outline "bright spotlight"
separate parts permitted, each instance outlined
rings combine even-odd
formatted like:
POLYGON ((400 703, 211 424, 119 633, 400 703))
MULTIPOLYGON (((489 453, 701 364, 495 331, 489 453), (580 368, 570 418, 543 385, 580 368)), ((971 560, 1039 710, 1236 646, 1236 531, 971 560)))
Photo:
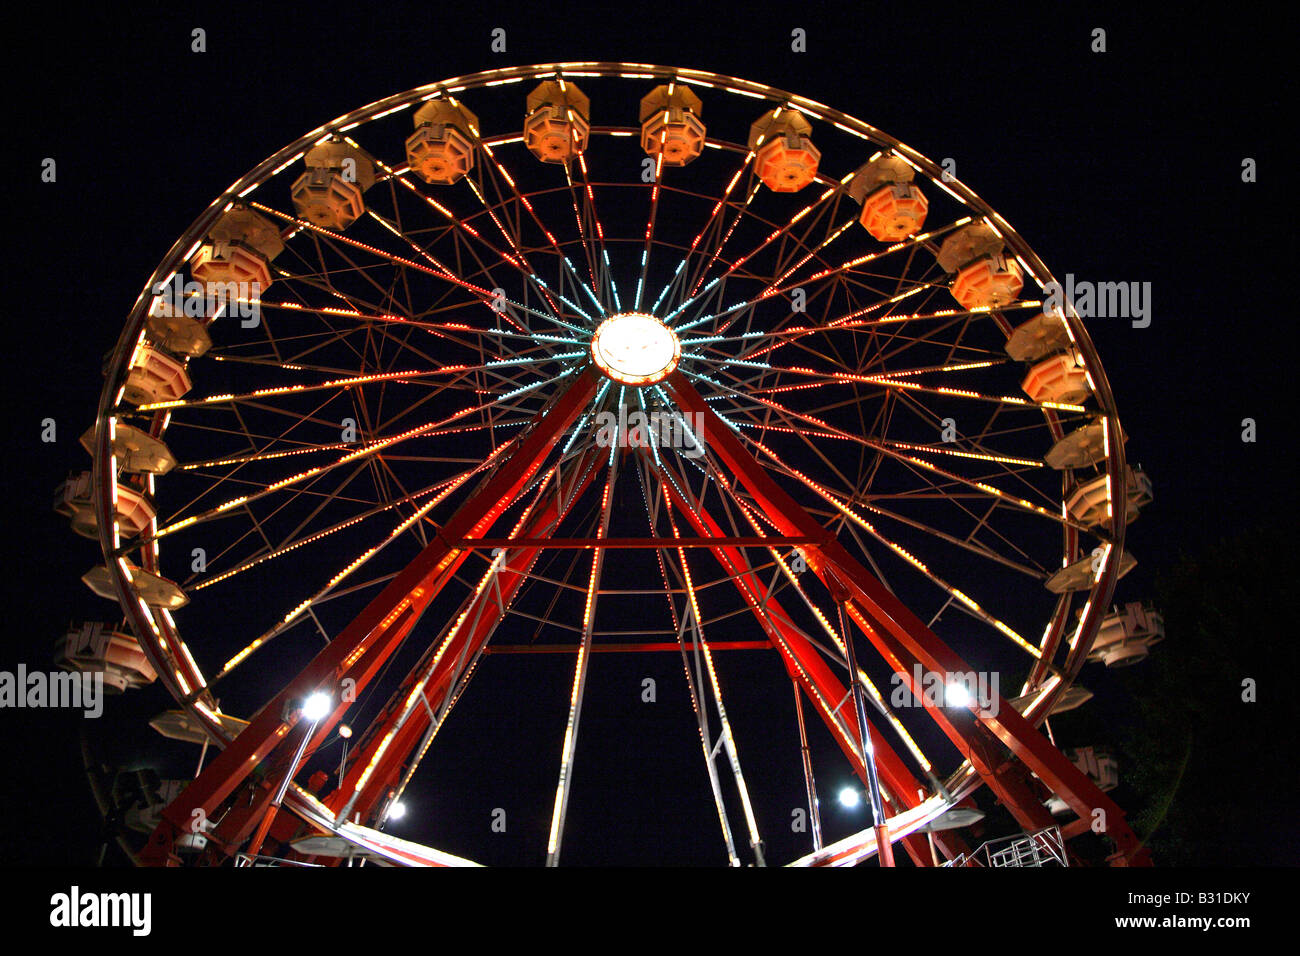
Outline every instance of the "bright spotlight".
POLYGON ((851 809, 857 807, 860 802, 860 794, 857 789, 850 787, 844 787, 839 794, 839 802, 843 807, 851 809))
POLYGON ((350 726, 346 724, 340 724, 337 730, 338 736, 346 740, 352 736, 352 730, 350 726))
POLYGON ((963 708, 969 706, 972 699, 968 689, 962 682, 954 682, 947 685, 946 690, 946 705, 950 707, 956 707, 963 708))
POLYGON ((394 821, 402 819, 406 813, 406 807, 402 802, 396 801, 389 807, 386 818, 394 821))
POLYGON ((330 712, 331 701, 329 696, 322 692, 315 692, 306 699, 302 707, 302 716, 310 721, 316 722, 325 718, 330 712))

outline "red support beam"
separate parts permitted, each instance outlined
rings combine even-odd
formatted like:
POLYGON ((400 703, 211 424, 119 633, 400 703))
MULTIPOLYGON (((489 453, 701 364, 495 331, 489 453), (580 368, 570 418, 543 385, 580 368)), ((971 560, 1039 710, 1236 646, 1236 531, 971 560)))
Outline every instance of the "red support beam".
MULTIPOLYGON (((782 535, 811 537, 819 542, 804 549, 805 559, 836 597, 847 597, 853 616, 888 662, 910 684, 913 663, 944 677, 973 670, 937 637, 764 470, 679 370, 665 381, 670 392, 683 410, 703 417, 705 443, 737 477, 782 535)), ((1081 817, 1091 818, 1093 809, 1101 810, 1118 851, 1112 863, 1149 863, 1149 857, 1124 819, 1123 811, 1000 696, 989 711, 972 710, 976 722, 954 722, 940 708, 926 707, 927 711, 964 752, 989 750, 974 729, 979 726, 991 733, 1081 817)), ((1004 784, 993 766, 975 766, 1003 803, 1024 823, 1040 821, 1045 812, 1032 793, 1004 784)))
MULTIPOLYGON (((857 750, 857 734, 840 716, 848 701, 848 690, 836 677, 820 654, 796 627, 792 619, 762 581, 739 549, 720 545, 712 551, 739 590, 780 655, 789 675, 801 688, 860 778, 866 782, 865 766, 857 750)), ((869 720, 868 727, 881 775, 897 812, 917 805, 920 786, 901 759, 869 720)), ((670 506, 678 509, 699 534, 723 538, 722 529, 707 510, 688 501, 671 481, 664 479, 661 484, 670 506)), ((929 849, 921 838, 914 835, 904 839, 905 848, 917 866, 930 863, 929 849)), ((945 847, 953 855, 960 851, 945 847)))
MULTIPOLYGON (((477 599, 471 594, 460 611, 468 614, 465 626, 445 650, 422 694, 430 708, 436 712, 454 688, 455 664, 463 655, 468 662, 482 649, 505 615, 497 600, 498 590, 505 607, 510 607, 541 551, 537 548, 520 548, 512 543, 557 526, 590 485, 592 474, 586 458, 577 464, 579 483, 565 493, 562 502, 549 494, 522 530, 526 533, 518 539, 501 539, 511 554, 498 573, 495 585, 490 585, 477 599), (475 606, 484 604, 475 621, 475 606)), ((385 747, 383 743, 392 725, 399 719, 409 695, 432 662, 432 651, 413 669, 370 728, 338 788, 323 801, 337 814, 352 799, 351 815, 365 820, 403 773, 411 755, 431 725, 429 711, 422 705, 413 711, 385 747), (376 762, 360 792, 356 787, 372 761, 376 762)))
MULTIPOLYGON (((269 758, 299 719, 294 705, 316 690, 329 691, 336 704, 333 713, 322 722, 317 736, 323 740, 349 706, 338 691, 343 678, 365 676, 354 670, 363 656, 373 663, 390 654, 408 627, 395 626, 408 610, 415 620, 470 553, 453 547, 447 542, 482 537, 539 470, 547 454, 593 396, 597 381, 591 370, 583 370, 538 418, 519 444, 482 486, 457 510, 433 539, 300 674, 281 691, 163 813, 163 818, 140 857, 142 863, 164 865, 173 862, 173 841, 190 827, 195 809, 211 819, 218 808, 263 760, 269 758)), ((365 686, 360 679, 354 689, 358 694, 365 686)))

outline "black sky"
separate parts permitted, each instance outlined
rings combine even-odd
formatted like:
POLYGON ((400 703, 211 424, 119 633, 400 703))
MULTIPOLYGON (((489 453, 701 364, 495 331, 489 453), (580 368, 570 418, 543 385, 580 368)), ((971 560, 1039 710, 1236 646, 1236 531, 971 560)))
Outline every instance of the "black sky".
MULTIPOLYGON (((1058 276, 1152 283, 1154 316, 1148 329, 1110 318, 1090 325, 1129 435, 1128 458, 1143 465, 1155 483, 1156 501, 1129 533, 1140 566, 1120 584, 1120 600, 1143 599, 1161 567, 1241 527, 1294 522, 1294 203, 1289 186, 1295 81, 1262 13, 1238 6, 1229 17, 1180 7, 1165 15, 1133 5, 1045 4, 1026 9, 809 3, 767 11, 752 6, 602 7, 382 4, 301 5, 137 6, 129 13, 38 10, 10 40, 5 277, 8 375, 4 386, 9 456, 0 478, 8 556, 7 631, 0 669, 44 665, 69 619, 102 619, 104 606, 78 582, 95 552, 50 511, 52 490, 68 471, 88 463, 75 438, 92 423, 101 364, 142 284, 172 243, 213 196, 280 146, 351 108, 423 83, 502 65, 567 60, 624 60, 696 67, 753 79, 844 109, 933 158, 955 157, 960 177, 1014 225, 1058 276), (44 157, 58 159, 58 183, 39 182, 44 157), (508 53, 489 51, 493 27, 507 29, 508 53), (790 52, 790 31, 807 29, 808 53, 790 52), (1241 182, 1242 158, 1257 159, 1259 182, 1241 182), (207 53, 190 53, 192 28, 207 30, 207 53), (44 418, 58 422, 58 443, 39 441, 44 418), (1106 29, 1108 52, 1089 51, 1095 27, 1106 29), (1258 442, 1240 440, 1245 417, 1258 421, 1258 442)), ((93 859, 99 826, 80 771, 75 717, 0 712, 6 774, 0 797, 6 828, 0 862, 79 863, 93 859)), ((655 790, 667 771, 642 763, 609 771, 644 798, 647 819, 667 811, 655 790)), ((451 739, 452 754, 490 745, 508 763, 520 758, 508 734, 488 743, 451 739)), ((158 689, 122 708, 145 718, 166 703, 158 689)), ((611 709, 585 726, 618 728, 628 716, 611 709)), ((595 826, 601 802, 619 799, 613 786, 584 811, 595 826)), ((689 740, 662 763, 699 759, 689 740)), ((535 785, 547 795, 555 773, 549 762, 535 785)), ((506 863, 514 848, 502 846, 484 855, 506 863)), ((564 681, 567 658, 547 662, 564 681)), ((702 786, 689 797, 709 812, 702 786)), ((104 744, 130 753, 134 740, 104 744)), ((540 702, 537 720, 555 720, 540 702)))

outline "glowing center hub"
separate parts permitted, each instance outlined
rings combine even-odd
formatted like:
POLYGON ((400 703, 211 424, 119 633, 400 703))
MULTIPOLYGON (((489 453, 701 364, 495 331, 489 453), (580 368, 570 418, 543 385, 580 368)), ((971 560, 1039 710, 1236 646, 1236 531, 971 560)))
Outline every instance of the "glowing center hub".
POLYGON ((591 349, 595 364, 610 378, 625 385, 639 386, 657 383, 667 377, 676 367, 680 359, 680 343, 675 333, 654 317, 643 313, 628 312, 615 315, 605 320, 597 329, 592 340, 591 349))

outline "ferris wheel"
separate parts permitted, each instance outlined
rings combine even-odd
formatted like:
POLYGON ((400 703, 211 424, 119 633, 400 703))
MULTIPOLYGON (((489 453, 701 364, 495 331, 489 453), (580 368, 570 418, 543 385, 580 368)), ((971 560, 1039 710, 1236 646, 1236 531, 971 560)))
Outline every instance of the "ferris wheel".
POLYGON ((876 857, 931 866, 967 852, 959 831, 984 786, 1027 833, 1058 825, 1049 804, 1067 812, 1066 837, 1103 825, 1118 864, 1147 861, 1121 810, 1043 734, 1049 717, 1088 697, 1074 682, 1088 659, 1120 663, 1144 657, 1152 632, 1106 625, 1116 581, 1133 566, 1124 529, 1150 497, 1146 478, 1126 464, 1118 413, 1097 353, 1074 307, 1051 297, 1052 275, 1012 227, 949 171, 858 119, 795 94, 706 71, 626 63, 563 63, 489 70, 395 94, 310 131, 237 180, 198 217, 148 279, 110 356, 95 428, 84 437, 95 468, 68 481, 62 507, 104 553, 85 583, 121 606, 127 622, 86 651, 125 688, 158 679, 181 707, 155 724, 169 736, 213 742, 221 750, 164 810, 141 862, 275 858, 317 862, 354 855, 394 864, 466 865, 465 857, 385 831, 461 699, 487 693, 493 654, 569 654, 563 727, 536 728, 539 750, 555 749, 548 836, 533 862, 561 861, 570 795, 581 785, 582 708, 606 654, 674 654, 682 666, 717 822, 719 863, 845 865, 876 857), (796 859, 767 859, 763 831, 790 821, 744 764, 755 748, 786 748, 804 783, 807 847, 796 859), (872 825, 827 840, 818 792, 808 733, 821 724, 867 795, 872 825), (745 702, 790 712, 786 739, 747 738, 745 702), (730 681, 729 659, 766 654, 779 680, 730 681), (312 760, 343 734, 348 751, 330 766, 312 760))

